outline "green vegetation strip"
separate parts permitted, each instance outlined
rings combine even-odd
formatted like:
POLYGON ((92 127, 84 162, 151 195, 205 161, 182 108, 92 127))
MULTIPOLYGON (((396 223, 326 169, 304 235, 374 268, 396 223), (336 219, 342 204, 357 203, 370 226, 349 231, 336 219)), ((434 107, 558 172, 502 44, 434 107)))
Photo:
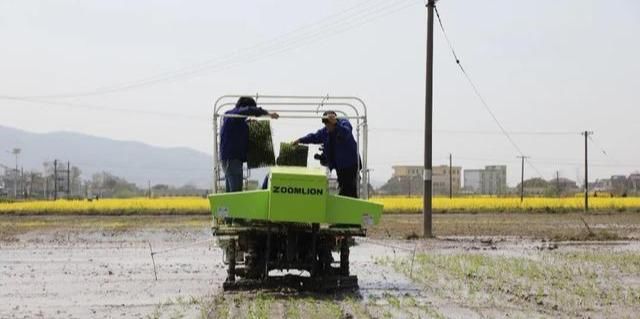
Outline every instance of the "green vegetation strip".
POLYGON ((366 299, 358 294, 346 293, 322 294, 259 292, 243 292, 239 293, 230 293, 204 298, 199 302, 204 318, 253 318, 257 319, 268 318, 313 319, 338 318, 360 318, 364 319, 381 318, 424 318, 425 313, 431 318, 445 318, 424 302, 419 302, 411 295, 401 294, 397 292, 385 293, 381 296, 372 296, 366 299))
POLYGON ((631 311, 640 307, 640 285, 636 284, 640 278, 640 254, 633 252, 585 252, 571 253, 546 252, 524 257, 511 257, 477 254, 417 254, 411 271, 411 261, 407 259, 397 259, 383 258, 377 261, 392 266, 423 285, 427 289, 443 298, 455 300, 471 306, 481 306, 528 309, 535 312, 550 313, 581 314, 592 312, 607 316, 615 316, 618 311, 631 311))

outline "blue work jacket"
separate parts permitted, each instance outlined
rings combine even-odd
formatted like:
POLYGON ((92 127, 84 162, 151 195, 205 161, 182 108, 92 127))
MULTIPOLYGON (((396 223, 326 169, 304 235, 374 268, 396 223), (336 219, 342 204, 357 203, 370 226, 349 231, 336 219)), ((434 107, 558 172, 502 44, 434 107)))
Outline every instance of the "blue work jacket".
MULTIPOLYGON (((220 157, 222 161, 231 160, 241 160, 242 162, 246 162, 248 149, 248 126, 246 122, 246 118, 235 118, 225 117, 221 128, 220 143, 220 157)), ((267 115, 268 111, 258 107, 236 107, 224 113, 227 114, 232 114, 250 116, 260 116, 267 115)))
POLYGON ((328 156, 330 154, 332 146, 334 151, 333 161, 329 158, 327 158, 328 162, 327 162, 329 169, 339 169, 353 167, 358 165, 359 161, 357 145, 352 133, 352 127, 350 123, 347 119, 338 119, 335 131, 335 146, 331 144, 330 134, 326 127, 323 128, 314 133, 311 133, 299 139, 299 142, 303 144, 323 144, 324 154, 328 156))

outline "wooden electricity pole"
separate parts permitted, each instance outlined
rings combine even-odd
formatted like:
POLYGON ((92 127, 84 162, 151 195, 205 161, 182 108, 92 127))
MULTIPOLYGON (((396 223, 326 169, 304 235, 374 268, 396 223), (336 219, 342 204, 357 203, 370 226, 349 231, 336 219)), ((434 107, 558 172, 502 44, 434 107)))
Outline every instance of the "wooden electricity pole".
POLYGON ((19 148, 13 148, 11 153, 14 155, 15 155, 15 166, 14 185, 14 198, 18 199, 18 177, 19 173, 18 166, 18 157, 21 151, 21 149, 19 148))
POLYGON ((518 156, 518 158, 521 158, 521 183, 520 192, 521 202, 523 202, 524 194, 524 167, 525 159, 529 157, 528 156, 520 155, 522 156, 518 156))
POLYGON ((26 188, 24 176, 24 170, 22 166, 21 165, 20 172, 20 182, 22 198, 26 198, 26 188))
POLYGON ((70 172, 70 163, 68 160, 67 171, 67 198, 70 198, 71 192, 70 172))
POLYGON ((449 197, 451 200, 452 196, 452 155, 450 152, 449 157, 449 193, 449 197))
POLYGON ((432 125, 433 103, 433 36, 434 14, 435 0, 428 0, 427 7, 427 38, 426 61, 426 77, 425 100, 425 120, 424 143, 424 165, 423 178, 424 182, 423 205, 423 237, 433 237, 432 226, 432 125))
POLYGON ((561 195, 560 183, 559 176, 559 171, 556 171, 556 181, 557 193, 557 197, 560 197, 561 195))
POLYGON ((58 190, 58 184, 57 167, 57 160, 54 160, 54 196, 54 201, 57 200, 58 190))
POLYGON ((585 131, 581 134, 584 136, 584 161, 585 165, 584 170, 585 168, 584 175, 585 173, 584 184, 584 212, 588 212, 589 208, 589 204, 588 203, 589 198, 588 191, 589 193, 588 176, 588 137, 594 133, 590 131, 585 131))

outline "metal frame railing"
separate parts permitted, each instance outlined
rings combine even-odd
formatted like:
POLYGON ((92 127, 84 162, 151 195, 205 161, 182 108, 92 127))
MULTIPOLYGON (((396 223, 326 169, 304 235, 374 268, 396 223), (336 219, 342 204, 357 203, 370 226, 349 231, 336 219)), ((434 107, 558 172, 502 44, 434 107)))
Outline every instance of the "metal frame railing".
POLYGON ((358 194, 360 198, 368 199, 369 172, 367 159, 368 141, 367 107, 363 100, 357 97, 345 96, 311 96, 247 94, 243 95, 223 95, 214 102, 213 123, 214 136, 213 143, 213 180, 212 191, 216 194, 219 190, 219 183, 221 179, 221 171, 219 155, 219 130, 225 117, 248 118, 247 116, 230 114, 223 114, 227 107, 235 107, 237 99, 243 96, 252 96, 260 107, 266 107, 271 112, 277 112, 281 118, 296 119, 321 119, 323 110, 331 109, 336 112, 339 118, 345 118, 356 122, 355 129, 358 161, 362 160, 362 168, 358 175, 358 194))

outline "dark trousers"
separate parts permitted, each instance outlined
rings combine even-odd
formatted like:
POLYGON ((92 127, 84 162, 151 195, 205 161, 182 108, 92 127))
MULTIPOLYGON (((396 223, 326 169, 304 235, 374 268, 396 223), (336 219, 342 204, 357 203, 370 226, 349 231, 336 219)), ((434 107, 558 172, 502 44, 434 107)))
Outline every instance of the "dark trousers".
POLYGON ((350 197, 357 198, 357 179, 358 169, 357 165, 352 167, 342 168, 336 169, 339 189, 339 195, 344 196, 350 197))
POLYGON ((240 160, 228 160, 222 161, 222 165, 225 175, 225 180, 226 184, 225 191, 228 192, 235 192, 242 191, 243 183, 243 162, 240 160))

